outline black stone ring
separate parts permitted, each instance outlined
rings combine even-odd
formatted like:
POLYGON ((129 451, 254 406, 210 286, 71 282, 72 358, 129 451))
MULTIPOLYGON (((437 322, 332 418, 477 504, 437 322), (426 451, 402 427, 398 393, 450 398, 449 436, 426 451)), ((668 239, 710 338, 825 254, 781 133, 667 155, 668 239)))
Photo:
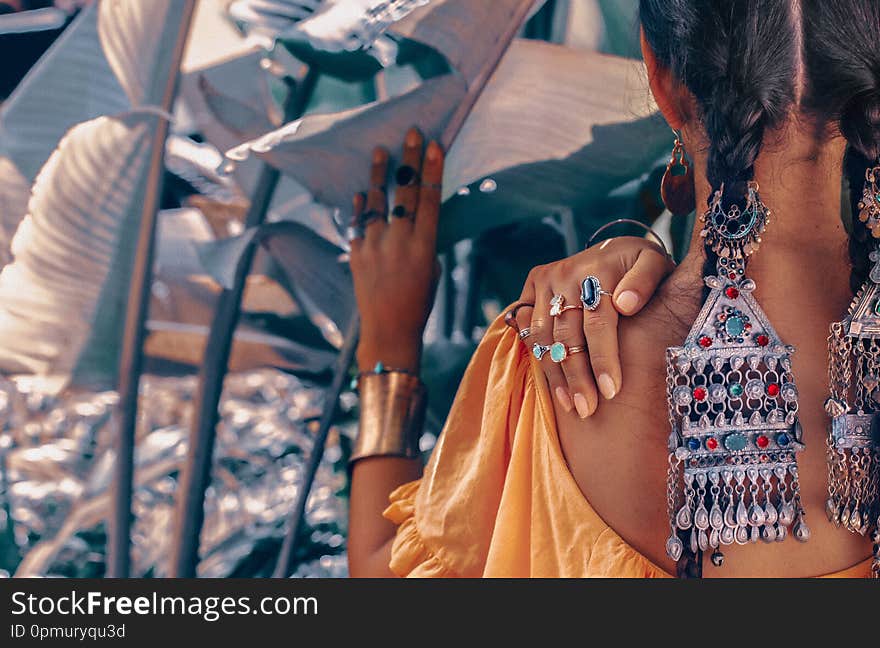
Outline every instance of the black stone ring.
POLYGON ((395 175, 396 184, 400 187, 407 187, 415 185, 420 182, 419 173, 415 168, 409 165, 403 165, 398 168, 395 175))
POLYGON ((406 207, 402 205, 396 205, 391 212, 391 216, 397 218, 414 218, 415 216, 414 212, 407 211, 406 207))

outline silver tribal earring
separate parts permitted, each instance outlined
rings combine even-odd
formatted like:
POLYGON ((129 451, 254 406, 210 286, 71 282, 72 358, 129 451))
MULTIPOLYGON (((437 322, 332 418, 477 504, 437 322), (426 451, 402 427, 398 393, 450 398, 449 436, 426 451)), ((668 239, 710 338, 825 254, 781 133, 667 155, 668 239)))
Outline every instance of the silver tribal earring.
POLYGON ((745 208, 733 205, 725 209, 722 202, 724 186, 716 192, 702 219, 704 244, 718 255, 715 274, 704 278, 710 292, 682 347, 667 348, 667 394, 672 428, 669 441, 668 503, 671 531, 665 550, 675 562, 711 549, 713 565, 723 564, 722 545, 783 541, 789 532, 803 542, 811 536, 800 500, 796 454, 804 449, 798 414, 798 392, 791 373, 792 346, 783 343, 752 294, 757 285, 745 275, 748 257, 756 251, 771 214, 759 198, 757 182, 750 182, 745 208))
MULTIPOLYGON (((869 257, 875 264, 868 278, 856 295, 844 320, 832 324, 829 340, 829 368, 831 395, 824 406, 832 420, 828 440, 828 499, 825 510, 832 523, 862 535, 871 534, 874 545, 873 575, 880 578, 880 498, 877 493, 880 482, 880 242, 869 257)), ((859 216, 873 234, 880 235, 880 165, 868 170, 859 216)))

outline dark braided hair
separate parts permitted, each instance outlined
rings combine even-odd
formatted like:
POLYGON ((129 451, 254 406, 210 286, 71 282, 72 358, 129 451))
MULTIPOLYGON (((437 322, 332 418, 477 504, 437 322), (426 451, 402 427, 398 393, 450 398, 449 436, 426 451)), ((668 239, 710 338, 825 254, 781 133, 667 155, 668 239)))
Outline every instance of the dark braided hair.
POLYGON ((850 227, 849 251, 853 269, 850 282, 853 292, 857 291, 866 278, 870 266, 868 255, 874 247, 873 239, 865 227, 856 218, 865 180, 866 169, 877 164, 880 153, 880 0, 803 0, 804 56, 807 72, 807 93, 804 99, 804 108, 817 117, 817 124, 826 131, 828 123, 837 128, 849 144, 845 167, 852 205, 853 222, 850 227))
MULTIPOLYGON (((699 116, 709 142, 707 176, 714 192, 724 186, 723 205, 744 204, 748 181, 753 178, 755 162, 760 152, 765 133, 785 121, 795 103, 797 70, 799 57, 799 33, 793 9, 789 2, 778 0, 640 0, 640 18, 645 36, 659 63, 669 69, 676 80, 684 85, 696 99, 699 116)), ((714 274, 717 259, 708 249, 705 274, 714 274)))

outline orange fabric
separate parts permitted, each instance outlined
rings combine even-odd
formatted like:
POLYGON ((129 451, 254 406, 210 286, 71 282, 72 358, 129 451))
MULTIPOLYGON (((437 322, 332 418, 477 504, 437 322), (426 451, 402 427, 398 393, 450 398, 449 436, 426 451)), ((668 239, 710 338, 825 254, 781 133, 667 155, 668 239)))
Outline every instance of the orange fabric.
MULTIPOLYGON (((400 526, 392 548, 391 570, 401 577, 670 577, 664 571, 628 545, 596 512, 583 496, 565 462, 556 431, 555 416, 540 367, 516 335, 500 318, 492 325, 470 363, 446 425, 421 480, 402 485, 392 493, 385 517, 400 526)), ((870 575, 870 560, 831 576, 864 577, 870 575)))

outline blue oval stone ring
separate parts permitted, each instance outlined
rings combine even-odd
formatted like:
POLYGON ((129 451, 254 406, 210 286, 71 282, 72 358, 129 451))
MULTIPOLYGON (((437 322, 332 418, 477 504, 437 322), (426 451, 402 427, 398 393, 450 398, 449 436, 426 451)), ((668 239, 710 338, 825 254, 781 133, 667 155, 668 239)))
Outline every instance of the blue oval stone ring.
POLYGON ((584 279, 581 285, 581 302, 586 310, 593 311, 597 310, 601 302, 601 297, 604 295, 611 297, 612 293, 602 289, 600 281, 597 277, 590 275, 584 279))

